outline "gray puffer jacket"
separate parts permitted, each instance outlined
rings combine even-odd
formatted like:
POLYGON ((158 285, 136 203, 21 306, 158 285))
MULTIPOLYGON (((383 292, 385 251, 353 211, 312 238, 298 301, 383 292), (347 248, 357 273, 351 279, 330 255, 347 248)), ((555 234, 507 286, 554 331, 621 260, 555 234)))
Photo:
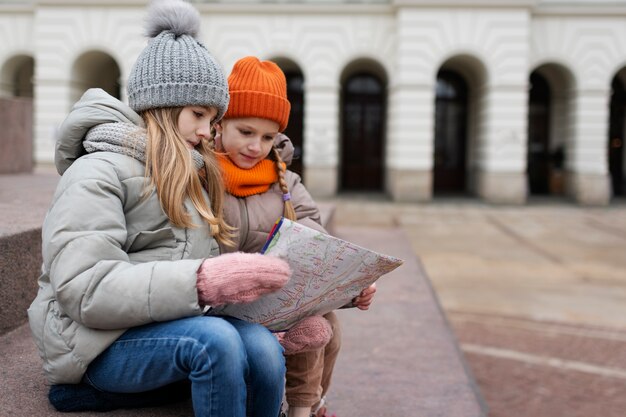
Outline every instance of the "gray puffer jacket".
POLYGON ((62 176, 43 224, 42 243, 43 262, 38 294, 28 311, 31 330, 44 363, 44 371, 51 384, 79 383, 89 363, 129 328, 157 321, 165 321, 202 314, 198 301, 196 286, 196 272, 203 259, 218 254, 218 246, 192 204, 188 201, 185 205, 197 228, 186 229, 173 226, 162 209, 155 192, 148 187, 144 174, 145 168, 141 146, 119 147, 119 143, 133 143, 128 137, 115 137, 144 125, 142 119, 127 106, 98 88, 88 91, 74 107, 61 127, 56 152, 56 166, 62 176), (95 131, 100 133, 100 149, 91 148, 92 153, 85 154, 84 145, 95 131), (108 138, 118 139, 115 146, 107 146, 108 138))
MULTIPOLYGON (((240 251, 249 253, 260 252, 275 222, 283 215, 284 207, 282 196, 283 194, 278 183, 273 183, 267 192, 246 197, 237 197, 227 193, 224 205, 224 215, 228 224, 235 227, 237 231, 234 247, 221 247, 222 252, 240 251)), ((285 176, 298 222, 320 231, 325 232, 321 224, 319 208, 302 183, 300 176, 293 172, 288 170, 285 176)), ((273 144, 280 150, 282 160, 288 165, 292 162, 294 147, 287 136, 279 134, 273 144)))

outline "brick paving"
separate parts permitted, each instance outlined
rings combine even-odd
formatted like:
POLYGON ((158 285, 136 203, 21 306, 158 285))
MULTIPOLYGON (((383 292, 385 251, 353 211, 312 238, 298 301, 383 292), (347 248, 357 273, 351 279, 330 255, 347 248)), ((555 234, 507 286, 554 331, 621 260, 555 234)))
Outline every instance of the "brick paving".
POLYGON ((519 207, 497 207, 470 200, 446 200, 422 205, 360 200, 337 198, 336 224, 369 224, 381 227, 400 226, 410 238, 415 252, 423 262, 489 410, 489 417, 626 417, 626 272, 626 207, 622 201, 605 208, 581 208, 562 200, 519 207))
POLYGON ((488 407, 489 407, 489 417, 624 417, 626 408, 626 381, 597 376, 590 374, 570 372, 507 360, 466 353, 466 357, 474 374, 488 407))
POLYGON ((623 417, 626 413, 626 332, 611 329, 564 325, 498 317, 470 316, 449 312, 448 316, 475 378, 488 405, 491 417, 588 417, 592 416, 623 417))

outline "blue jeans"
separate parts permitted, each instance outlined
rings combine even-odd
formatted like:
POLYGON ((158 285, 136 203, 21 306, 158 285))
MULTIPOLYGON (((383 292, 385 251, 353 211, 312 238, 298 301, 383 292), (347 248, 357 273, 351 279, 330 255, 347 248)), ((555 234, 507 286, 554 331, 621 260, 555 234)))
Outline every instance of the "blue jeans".
POLYGON ((282 348, 273 335, 262 326, 227 317, 200 316, 166 322, 149 324, 128 330, 90 364, 85 375, 85 381, 101 391, 128 393, 148 391, 185 379, 190 379, 193 405, 195 415, 201 417, 231 416, 236 417, 278 417, 284 388, 285 365, 282 348))

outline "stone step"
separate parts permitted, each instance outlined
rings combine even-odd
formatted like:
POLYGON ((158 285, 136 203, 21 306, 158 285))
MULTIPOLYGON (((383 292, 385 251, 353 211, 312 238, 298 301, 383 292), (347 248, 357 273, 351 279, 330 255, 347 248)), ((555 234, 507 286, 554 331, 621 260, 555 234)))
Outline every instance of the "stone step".
POLYGON ((33 174, 0 175, 0 297, 4 300, 0 305, 0 334, 10 331, 26 321, 26 310, 37 292, 37 279, 40 273, 42 260, 41 255, 41 226, 59 177, 55 172, 48 170, 40 170, 33 174))
POLYGON ((341 353, 337 362, 329 395, 330 410, 340 417, 382 416, 459 417, 487 416, 486 406, 461 352, 422 264, 413 251, 408 238, 400 228, 351 228, 336 226, 335 233, 338 237, 379 252, 395 256, 406 261, 399 268, 379 279, 374 302, 368 312, 352 309, 340 310, 338 314, 342 325, 343 340, 341 353))

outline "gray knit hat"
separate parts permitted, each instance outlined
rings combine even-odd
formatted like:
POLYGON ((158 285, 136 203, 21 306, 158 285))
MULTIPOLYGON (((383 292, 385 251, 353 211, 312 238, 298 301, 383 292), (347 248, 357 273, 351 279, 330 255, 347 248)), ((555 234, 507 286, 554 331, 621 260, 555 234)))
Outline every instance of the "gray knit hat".
POLYGON ((220 65, 200 41, 196 39, 200 25, 200 15, 192 5, 181 0, 154 0, 147 13, 146 28, 147 35, 151 38, 146 47, 139 56, 130 74, 127 87, 130 107, 137 112, 153 108, 168 107, 179 107, 193 105, 217 107, 217 120, 221 119, 228 107, 229 95, 226 77, 220 65))

